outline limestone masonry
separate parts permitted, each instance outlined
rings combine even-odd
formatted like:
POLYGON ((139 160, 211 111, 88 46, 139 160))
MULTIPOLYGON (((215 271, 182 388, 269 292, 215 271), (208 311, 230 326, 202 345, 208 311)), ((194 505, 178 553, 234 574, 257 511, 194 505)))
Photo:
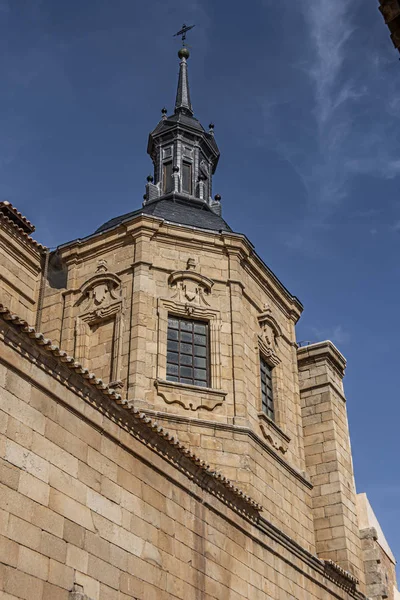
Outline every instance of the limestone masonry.
POLYGON ((330 341, 298 348, 294 329, 303 307, 263 262, 245 236, 232 231, 221 215, 221 196, 212 194, 212 178, 220 158, 212 124, 207 132, 193 115, 187 74, 188 49, 181 47, 177 98, 172 116, 163 109, 161 120, 149 136, 148 150, 155 172, 148 179, 142 208, 111 220, 87 237, 66 243, 51 252, 32 238, 34 227, 9 201, 0 204, 0 591, 3 600, 267 600, 398 599, 394 558, 365 495, 356 495, 343 383, 346 360, 330 341))

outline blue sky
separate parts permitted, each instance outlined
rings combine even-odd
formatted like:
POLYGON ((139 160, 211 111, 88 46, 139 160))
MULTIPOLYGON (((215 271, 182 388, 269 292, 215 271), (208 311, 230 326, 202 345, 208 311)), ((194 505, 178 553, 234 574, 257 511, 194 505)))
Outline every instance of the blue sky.
POLYGON ((47 0, 0 0, 0 182, 1 198, 9 200, 37 225, 36 239, 52 247, 74 238, 86 236, 107 219, 139 207, 151 164, 146 152, 148 133, 159 120, 161 107, 173 108, 178 68, 176 53, 179 43, 172 35, 184 23, 197 23, 188 41, 193 53, 188 64, 194 112, 206 127, 213 120, 221 157, 213 189, 222 195, 223 214, 233 229, 247 234, 264 260, 306 308, 298 327, 298 340, 332 339, 349 361, 345 383, 358 491, 366 491, 395 554, 400 558, 399 395, 399 328, 398 324, 400 219, 400 63, 378 9, 378 0, 254 0, 248 4, 234 0, 149 0, 145 3, 129 0, 61 1, 47 0))

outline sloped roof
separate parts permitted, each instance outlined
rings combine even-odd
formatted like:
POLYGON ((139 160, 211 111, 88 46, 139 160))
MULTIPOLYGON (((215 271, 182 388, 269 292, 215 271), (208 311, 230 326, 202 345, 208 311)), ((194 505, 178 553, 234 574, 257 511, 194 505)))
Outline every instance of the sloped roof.
POLYGON ((149 215, 164 219, 169 222, 215 231, 231 232, 232 230, 222 217, 216 214, 204 203, 191 203, 185 200, 169 199, 161 199, 161 200, 150 203, 135 211, 113 218, 100 226, 94 233, 101 233, 118 225, 140 214, 149 215))

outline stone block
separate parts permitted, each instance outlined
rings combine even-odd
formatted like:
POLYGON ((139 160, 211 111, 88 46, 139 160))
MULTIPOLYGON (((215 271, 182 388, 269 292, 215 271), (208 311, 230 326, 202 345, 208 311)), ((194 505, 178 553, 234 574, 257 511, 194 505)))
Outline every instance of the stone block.
POLYGON ((63 537, 65 541, 70 543, 80 548, 84 548, 85 534, 85 529, 81 526, 68 519, 65 519, 64 524, 64 530, 63 537))
POLYGON ((0 538, 0 562, 13 567, 16 567, 18 563, 19 545, 7 538, 1 535, 0 538))
POLYGON ((55 559, 50 559, 50 564, 48 581, 51 583, 69 591, 72 589, 74 581, 74 570, 67 566, 54 560, 55 559))
POLYGON ((37 526, 41 528, 42 530, 47 531, 57 537, 62 538, 63 536, 64 520, 63 516, 61 516, 54 511, 46 507, 36 504, 33 508, 32 519, 32 523, 37 526))
POLYGON ((20 473, 20 469, 17 468, 10 463, 0 458, 0 481, 6 486, 11 488, 15 490, 18 488, 20 473))
POLYGON ((64 494, 53 489, 50 490, 49 508, 60 515, 91 531, 94 531, 92 516, 90 510, 64 494))
POLYGON ((92 600, 99 600, 100 596, 100 585, 99 581, 80 572, 76 570, 75 577, 75 582, 82 587, 84 591, 86 596, 92 600))
POLYGON ((20 475, 18 490, 20 493, 45 506, 48 506, 50 489, 49 485, 45 483, 39 479, 33 476, 26 472, 22 471, 20 475))
POLYGON ((119 589, 119 579, 120 575, 119 570, 108 563, 94 556, 90 555, 89 558, 88 571, 88 575, 95 580, 105 584, 110 587, 117 590, 119 589))
POLYGON ((65 563, 67 550, 67 545, 65 541, 43 530, 42 534, 40 548, 40 552, 44 555, 55 560, 60 563, 65 563))
POLYGON ((42 600, 43 595, 44 583, 42 580, 20 571, 20 570, 8 568, 6 573, 4 585, 4 590, 13 596, 25 600, 42 600))
POLYGON ((13 515, 10 514, 7 534, 9 538, 34 550, 39 551, 41 540, 41 530, 37 527, 13 515))
POLYGON ((41 554, 23 546, 21 546, 19 550, 18 563, 18 569, 35 577, 45 581, 48 579, 49 571, 49 559, 41 554))
POLYGON ((71 544, 67 544, 66 564, 71 567, 82 572, 87 574, 88 570, 88 566, 89 554, 84 550, 78 547, 71 544))

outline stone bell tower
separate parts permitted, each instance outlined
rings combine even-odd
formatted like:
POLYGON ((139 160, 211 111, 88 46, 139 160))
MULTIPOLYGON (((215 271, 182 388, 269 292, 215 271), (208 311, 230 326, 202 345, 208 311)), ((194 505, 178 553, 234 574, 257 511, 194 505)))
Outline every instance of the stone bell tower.
POLYGON ((154 177, 149 175, 144 205, 162 198, 170 198, 189 203, 206 203, 215 213, 220 214, 220 207, 219 196, 212 200, 212 177, 216 169, 220 154, 214 138, 214 127, 211 123, 207 133, 200 123, 193 115, 189 86, 187 62, 189 55, 188 47, 184 46, 179 50, 180 68, 174 113, 168 117, 165 107, 162 111, 162 118, 154 130, 150 133, 147 150, 153 162, 154 168, 154 177))

